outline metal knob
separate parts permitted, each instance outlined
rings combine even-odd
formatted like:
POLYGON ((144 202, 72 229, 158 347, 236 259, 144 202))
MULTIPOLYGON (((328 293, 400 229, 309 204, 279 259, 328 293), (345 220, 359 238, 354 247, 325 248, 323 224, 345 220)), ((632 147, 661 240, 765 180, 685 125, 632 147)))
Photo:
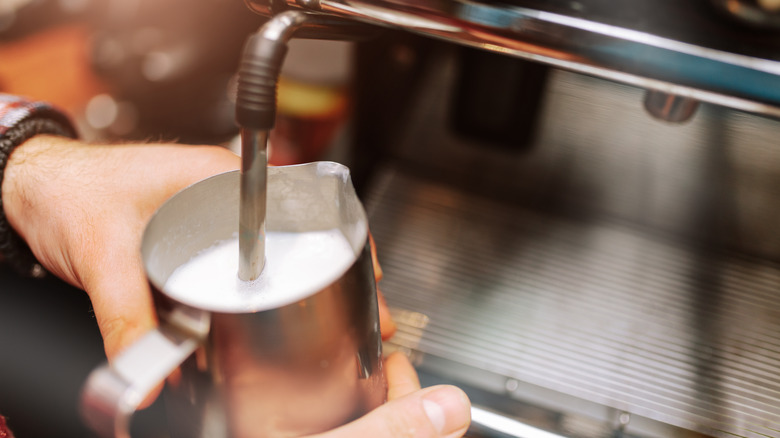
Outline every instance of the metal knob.
POLYGON ((699 101, 690 98, 653 90, 649 90, 645 96, 644 105, 646 110, 655 118, 666 121, 676 123, 682 123, 688 121, 695 113, 699 105, 699 101))

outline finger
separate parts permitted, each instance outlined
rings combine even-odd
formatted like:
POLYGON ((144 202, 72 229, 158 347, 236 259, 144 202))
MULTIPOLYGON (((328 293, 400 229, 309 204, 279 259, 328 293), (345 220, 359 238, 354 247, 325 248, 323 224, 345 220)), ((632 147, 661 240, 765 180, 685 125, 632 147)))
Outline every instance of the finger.
MULTIPOLYGON (((94 247, 79 270, 83 287, 89 295, 103 339, 105 351, 109 361, 149 330, 157 325, 149 287, 145 275, 138 247, 141 243, 134 239, 100 239, 106 245, 94 247)), ((117 223, 118 232, 128 233, 131 227, 123 227, 117 223)))
MULTIPOLYGON (((137 249, 131 253, 126 249, 120 249, 117 245, 99 254, 100 261, 93 262, 88 269, 81 270, 84 275, 84 287, 90 297, 101 334, 103 338, 105 352, 109 362, 113 360, 132 344, 157 325, 157 320, 154 313, 150 290, 143 269, 139 253, 137 258, 129 255, 138 253, 137 249)), ((162 382, 146 394, 138 409, 142 409, 151 405, 157 398, 162 389, 162 382)))
POLYGON ((444 385, 427 388, 389 402, 381 406, 360 419, 341 427, 317 436, 317 438, 361 438, 365 437, 382 438, 413 437, 418 438, 460 438, 467 430, 470 423, 470 402, 463 391, 453 386, 444 385))
POLYGON ((383 276, 383 271, 379 262, 378 259, 376 247, 374 239, 371 233, 369 231, 369 238, 371 254, 374 271, 375 278, 376 282, 382 281, 383 276))
POLYGON ((385 298, 382 292, 377 288, 378 309, 379 313, 381 336, 383 340, 388 340, 397 332, 397 326, 391 314, 385 298))
POLYGON ((399 351, 388 356, 385 361, 386 369, 385 367, 388 383, 388 399, 392 400, 400 398, 421 388, 417 373, 407 357, 399 351))
MULTIPOLYGON (((397 326, 394 321, 390 312, 384 296, 377 286, 378 302, 381 334, 383 340, 389 339, 394 335, 397 330, 397 326)), ((378 260, 375 242, 371 233, 369 231, 369 239, 375 279, 377 283, 383 278, 383 272, 378 260)))

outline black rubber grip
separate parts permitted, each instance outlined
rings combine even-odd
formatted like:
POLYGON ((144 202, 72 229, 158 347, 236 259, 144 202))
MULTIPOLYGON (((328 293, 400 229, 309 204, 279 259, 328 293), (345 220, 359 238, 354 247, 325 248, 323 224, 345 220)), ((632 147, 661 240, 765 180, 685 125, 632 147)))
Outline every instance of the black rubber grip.
POLYGON ((278 41, 269 40, 258 34, 254 34, 247 40, 239 67, 236 103, 236 121, 240 127, 261 130, 269 130, 273 128, 276 114, 276 96, 279 72, 287 51, 287 45, 278 41))

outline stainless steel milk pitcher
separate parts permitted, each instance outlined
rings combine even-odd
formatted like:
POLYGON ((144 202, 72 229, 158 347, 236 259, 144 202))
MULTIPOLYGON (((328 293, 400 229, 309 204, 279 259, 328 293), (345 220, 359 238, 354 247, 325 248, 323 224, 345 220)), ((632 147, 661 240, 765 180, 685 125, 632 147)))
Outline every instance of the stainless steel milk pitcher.
POLYGON ((369 247, 367 217, 351 183, 348 168, 334 162, 319 162, 310 164, 268 168, 267 231, 294 232, 339 229, 354 252, 354 259, 345 272, 333 272, 332 280, 315 287, 301 299, 268 308, 226 310, 206 305, 193 305, 166 292, 164 285, 174 270, 216 242, 235 237, 238 225, 239 171, 217 175, 190 186, 171 198, 156 212, 145 230, 141 252, 161 324, 111 362, 93 371, 85 386, 82 407, 86 421, 103 436, 127 437, 130 419, 137 406, 165 379, 166 415, 172 437, 278 437, 299 436, 324 431, 353 420, 384 402, 387 393, 383 370, 375 280, 369 247))

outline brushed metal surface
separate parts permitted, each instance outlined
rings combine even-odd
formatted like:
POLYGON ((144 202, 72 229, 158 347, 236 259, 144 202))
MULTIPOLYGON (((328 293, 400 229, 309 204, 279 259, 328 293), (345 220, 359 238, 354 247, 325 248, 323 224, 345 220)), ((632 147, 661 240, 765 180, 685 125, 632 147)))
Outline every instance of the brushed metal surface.
POLYGON ((703 103, 689 123, 672 124, 653 119, 643 108, 644 90, 554 69, 547 84, 534 143, 527 151, 508 152, 458 136, 449 127, 449 109, 454 103, 451 92, 458 70, 454 52, 443 50, 437 53, 424 79, 425 86, 409 107, 407 126, 400 129, 391 152, 402 164, 474 189, 537 209, 554 209, 583 220, 599 218, 626 222, 654 233, 665 233, 679 238, 737 250, 780 263, 780 233, 775 232, 780 216, 780 122, 703 103))
POLYGON ((711 436, 780 436, 780 269, 779 265, 727 251, 711 252, 628 225, 609 221, 578 221, 472 195, 396 171, 388 171, 369 197, 370 219, 386 277, 381 286, 391 306, 415 311, 418 319, 417 337, 403 326, 397 342, 425 356, 439 358, 446 373, 447 363, 472 369, 476 381, 480 372, 510 378, 582 400, 583 406, 592 403, 711 436))
POLYGON ((546 88, 533 146, 511 152, 458 136, 447 126, 456 69, 452 53, 440 51, 424 79, 424 86, 409 106, 408 122, 392 134, 392 159, 369 188, 365 199, 385 276, 381 286, 401 325, 395 344, 414 353, 423 371, 511 400, 527 402, 551 414, 519 415, 524 420, 552 431, 568 437, 650 436, 655 437, 780 437, 780 223, 780 122, 704 104, 689 122, 678 126, 652 119, 642 108, 643 90, 563 71, 553 71, 546 88))

